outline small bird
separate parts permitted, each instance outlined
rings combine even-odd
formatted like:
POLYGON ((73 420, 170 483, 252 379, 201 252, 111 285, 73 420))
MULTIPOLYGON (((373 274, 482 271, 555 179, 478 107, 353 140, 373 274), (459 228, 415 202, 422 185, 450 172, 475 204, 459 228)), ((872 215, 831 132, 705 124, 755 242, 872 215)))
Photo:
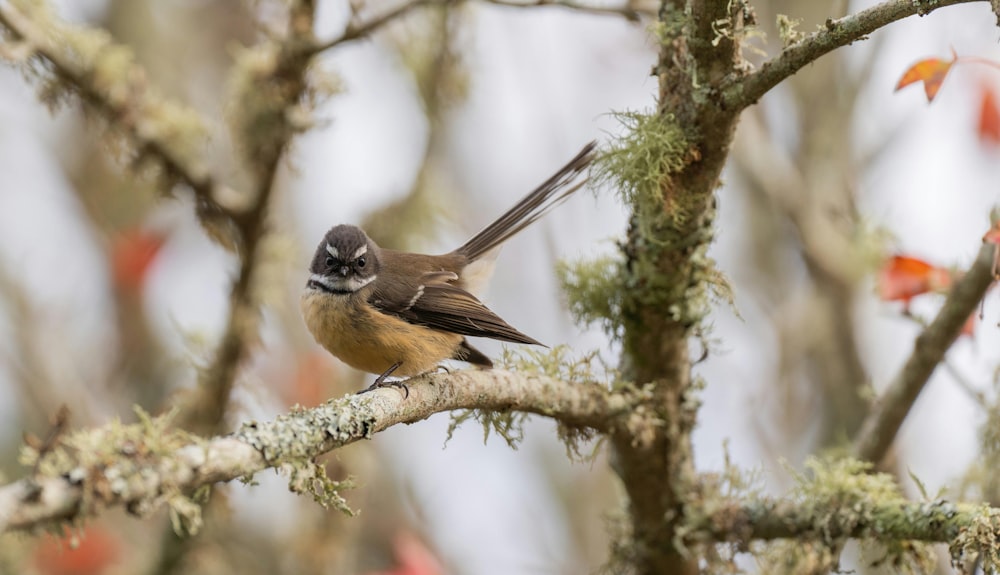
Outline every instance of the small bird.
POLYGON ((352 225, 338 225, 330 229, 319 243, 309 269, 310 274, 300 301, 306 325, 319 344, 351 367, 379 375, 366 392, 385 386, 394 386, 409 391, 401 382, 384 383, 389 375, 414 376, 434 370, 441 361, 453 359, 484 367, 493 367, 492 361, 468 342, 466 335, 527 344, 543 345, 509 325, 477 299, 491 276, 501 245, 585 184, 579 177, 592 161, 596 144, 591 141, 570 162, 495 221, 452 252, 440 255, 427 255, 380 248, 362 229, 352 225))

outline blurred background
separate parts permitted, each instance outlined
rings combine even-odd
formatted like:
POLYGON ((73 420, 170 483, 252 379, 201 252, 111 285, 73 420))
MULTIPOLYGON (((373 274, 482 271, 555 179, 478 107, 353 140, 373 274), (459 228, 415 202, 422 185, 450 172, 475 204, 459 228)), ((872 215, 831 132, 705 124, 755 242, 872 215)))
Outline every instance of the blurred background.
MULTIPOLYGON (((921 295, 906 318, 899 303, 880 300, 874 283, 884 257, 899 252, 944 267, 969 265, 1000 196, 1000 136, 983 127, 984 102, 1000 89, 1000 72, 982 65, 957 65, 931 106, 917 86, 894 94, 894 83, 916 59, 957 53, 1000 61, 996 21, 985 2, 902 21, 808 67, 745 113, 722 190, 714 256, 734 286, 735 306, 717 305, 707 359, 696 368, 706 383, 695 441, 698 470, 721 470, 727 453, 738 466, 760 470, 767 492, 780 494, 791 482, 781 460, 797 466, 808 454, 850 438, 864 413, 864 399, 889 382, 911 349, 921 318, 931 318, 941 298, 921 295)), ((262 292, 266 302, 261 340, 239 377, 228 418, 231 427, 360 389, 372 379, 345 368, 313 343, 299 316, 298 299, 310 255, 325 231, 335 223, 361 223, 381 245, 438 253, 452 249, 550 175, 589 140, 611 138, 621 130, 611 112, 654 108, 656 41, 647 23, 550 7, 521 9, 471 2, 446 10, 425 8, 365 39, 331 50, 316 62, 339 92, 319 109, 320 124, 291 147, 274 202, 262 292)), ((0 69, 0 469, 8 480, 25 474, 15 460, 24 430, 43 436, 60 404, 70 406, 74 428, 134 417, 132 405, 161 413, 194 384, 223 330, 236 259, 205 236, 184 193, 165 201, 142 179, 125 175, 102 124, 72 104, 51 115, 18 71, 0 69)), ((358 487, 344 494, 360 515, 351 519, 288 492, 284 478, 262 472, 256 486, 230 485, 215 492, 201 536, 178 542, 165 516, 140 521, 114 512, 89 524, 75 560, 56 539, 7 535, 0 543, 0 573, 392 573, 563 574, 593 572, 605 561, 622 503, 603 445, 592 463, 570 463, 548 420, 532 419, 516 452, 472 422, 460 428, 444 449, 449 417, 442 414, 414 425, 397 427, 326 457, 332 477, 354 477, 358 487)), ((235 45, 254 43, 269 5, 225 0, 65 0, 56 4, 64 19, 108 28, 116 39, 132 47, 157 87, 214 118, 218 142, 226 142, 225 81, 235 45)), ((560 295, 554 264, 614 252, 627 216, 611 189, 580 194, 506 245, 486 302, 512 325, 551 346, 567 344, 578 357, 597 349, 613 366, 618 349, 599 329, 573 325, 560 295)), ((986 299, 983 318, 954 348, 904 425, 894 456, 906 487, 918 497, 905 469, 952 496, 994 499, 993 487, 969 466, 981 459, 980 429, 993 415, 1000 347, 996 293, 986 299)), ((870 3, 755 1, 762 32, 744 55, 754 63, 781 47, 774 17, 781 12, 802 19, 801 31, 870 3)), ((318 38, 340 35, 350 13, 347 2, 319 1, 318 38)), ((227 143, 212 146, 213 172, 238 183, 242 177, 227 143)), ((380 14, 395 4, 371 0, 363 13, 380 14)), ((492 357, 502 350, 492 341, 476 343, 492 357)))

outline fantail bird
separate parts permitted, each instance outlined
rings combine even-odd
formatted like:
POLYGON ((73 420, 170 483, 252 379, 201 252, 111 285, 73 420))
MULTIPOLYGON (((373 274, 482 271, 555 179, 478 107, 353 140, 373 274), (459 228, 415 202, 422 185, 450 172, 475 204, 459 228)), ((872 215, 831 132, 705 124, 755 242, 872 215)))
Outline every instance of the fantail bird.
POLYGON ((489 368, 493 362, 467 342, 465 335, 529 344, 543 345, 515 329, 481 303, 476 296, 488 281, 501 245, 581 187, 585 181, 577 179, 592 161, 596 144, 591 142, 557 173, 457 249, 442 255, 425 255, 381 248, 358 227, 341 224, 330 229, 319 243, 310 266, 310 274, 300 302, 306 325, 318 343, 351 367, 380 375, 366 392, 388 384, 409 390, 399 383, 382 383, 390 375, 416 376, 432 370, 443 360, 454 359, 489 368))

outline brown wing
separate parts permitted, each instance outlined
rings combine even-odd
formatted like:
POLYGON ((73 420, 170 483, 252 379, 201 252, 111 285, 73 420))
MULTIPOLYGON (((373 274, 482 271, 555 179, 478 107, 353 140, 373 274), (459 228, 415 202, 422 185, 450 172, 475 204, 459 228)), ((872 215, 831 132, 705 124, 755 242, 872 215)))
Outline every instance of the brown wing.
POLYGON ((469 336, 483 337, 518 343, 542 345, 537 341, 515 329, 490 310, 470 293, 448 282, 457 279, 457 275, 449 272, 433 272, 422 276, 420 283, 412 289, 388 291, 376 288, 369 299, 370 303, 381 312, 398 317, 408 322, 443 331, 469 336))

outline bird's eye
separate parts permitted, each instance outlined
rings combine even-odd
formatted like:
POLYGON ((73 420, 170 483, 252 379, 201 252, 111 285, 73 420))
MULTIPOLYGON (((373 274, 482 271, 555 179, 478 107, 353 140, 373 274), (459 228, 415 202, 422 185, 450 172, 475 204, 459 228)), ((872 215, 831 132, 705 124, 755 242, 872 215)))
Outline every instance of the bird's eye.
POLYGON ((330 267, 333 267, 335 262, 334 258, 328 256, 325 261, 326 265, 330 267))
POLYGON ((366 258, 362 256, 357 259, 357 264, 359 268, 364 268, 366 264, 366 258))

